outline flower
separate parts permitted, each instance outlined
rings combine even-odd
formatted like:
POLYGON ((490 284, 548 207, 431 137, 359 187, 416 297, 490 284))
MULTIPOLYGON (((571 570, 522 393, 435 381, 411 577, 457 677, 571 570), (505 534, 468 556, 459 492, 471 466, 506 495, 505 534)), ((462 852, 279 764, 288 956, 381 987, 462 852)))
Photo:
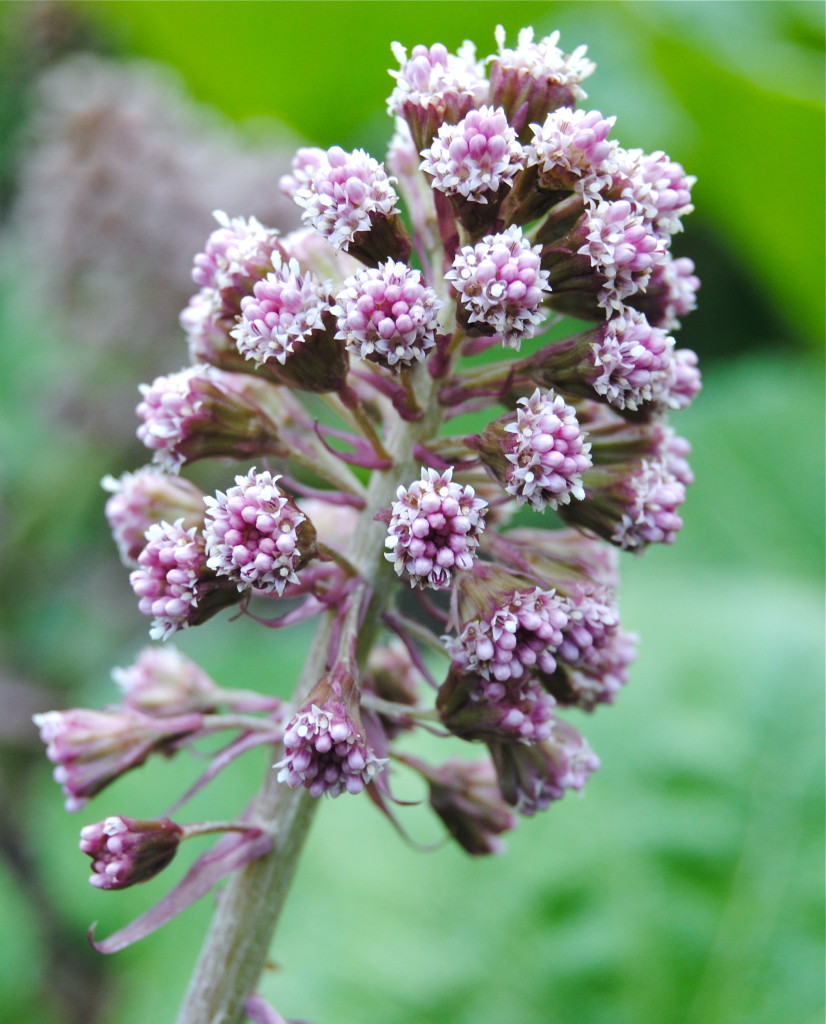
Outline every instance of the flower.
POLYGON ((466 40, 456 54, 451 54, 440 42, 428 47, 420 44, 413 47, 409 59, 406 49, 397 42, 392 44, 392 50, 401 67, 388 73, 397 81, 387 103, 388 112, 407 120, 418 152, 429 145, 441 124, 456 124, 471 109, 480 105, 487 96, 488 86, 482 65, 475 60, 475 46, 466 40))
POLYGON ((441 473, 433 469, 422 469, 421 479, 397 490, 397 500, 391 505, 386 547, 393 549, 384 555, 393 564, 397 574, 406 577, 412 587, 446 589, 450 584, 454 571, 471 569, 484 525, 487 502, 477 497, 473 487, 452 482, 452 467, 441 473))
POLYGON ((263 226, 256 218, 235 217, 230 219, 224 211, 218 210, 213 214, 220 227, 210 234, 203 252, 195 255, 192 274, 193 281, 201 288, 214 289, 226 309, 235 313, 241 297, 250 293, 253 283, 266 275, 271 268, 273 256, 280 252, 279 231, 263 226))
POLYGON ((651 231, 642 214, 627 199, 614 202, 601 202, 590 212, 586 212, 581 230, 586 239, 577 252, 586 257, 603 282, 599 297, 599 304, 608 311, 615 309, 621 312, 623 300, 646 287, 654 266, 665 261, 666 251, 663 242, 651 231))
POLYGON ((467 740, 501 739, 524 743, 535 743, 549 738, 556 699, 542 688, 536 679, 528 675, 504 683, 461 671, 454 666, 437 694, 437 708, 441 722, 451 733, 467 740))
POLYGON ((90 798, 128 770, 142 764, 153 751, 160 748, 171 738, 199 730, 204 718, 199 714, 190 714, 159 720, 127 708, 102 711, 75 708, 63 711, 51 711, 33 716, 41 737, 47 745, 47 758, 57 765, 53 774, 66 796, 66 809, 73 812, 82 808, 90 798))
POLYGON ((674 356, 675 341, 664 330, 650 326, 644 314, 624 306, 619 313, 591 333, 591 358, 594 372, 585 375, 595 394, 617 409, 636 410, 646 403, 662 402, 668 394, 675 371, 674 356))
POLYGON ((111 495, 105 503, 105 514, 122 560, 127 565, 137 565, 137 559, 146 542, 145 533, 149 526, 161 520, 181 520, 186 528, 201 526, 205 509, 203 495, 196 486, 187 480, 164 473, 152 467, 146 467, 133 473, 124 473, 118 480, 107 474, 100 483, 111 495))
POLYGON ((100 822, 85 826, 80 833, 80 850, 91 857, 93 872, 89 883, 97 888, 109 890, 126 888, 136 883, 152 878, 172 861, 184 834, 183 829, 167 818, 145 821, 119 816, 111 816, 100 822))
POLYGON ((438 766, 427 765, 417 759, 406 758, 404 762, 420 773, 428 785, 430 806, 443 821, 451 835, 466 852, 474 856, 501 853, 505 847, 499 836, 516 828, 516 820, 503 801, 498 789, 495 772, 490 760, 466 761, 451 758, 438 766))
POLYGON ((443 304, 433 289, 425 284, 420 272, 402 263, 389 259, 378 267, 363 269, 347 279, 336 297, 332 312, 337 318, 337 338, 345 342, 354 355, 393 369, 400 369, 422 360, 435 344, 435 335, 439 326, 438 312, 443 304))
POLYGON ((239 458, 253 454, 285 454, 289 451, 280 443, 276 423, 265 410, 273 401, 270 384, 245 375, 225 372, 211 366, 197 365, 172 375, 159 377, 150 385, 139 385, 143 398, 135 411, 143 421, 137 430, 138 437, 154 454, 152 459, 168 472, 177 473, 183 465, 205 457, 227 455, 239 458))
POLYGON ((490 94, 492 102, 503 107, 520 132, 525 124, 544 118, 547 113, 563 106, 571 107, 577 99, 587 98, 580 83, 594 72, 596 65, 585 56, 588 47, 579 46, 568 56, 557 45, 560 35, 558 30, 534 43, 534 28, 522 28, 518 34, 517 46, 513 49, 505 48, 506 30, 499 24, 494 32, 499 53, 488 58, 491 65, 490 94))
POLYGON ((685 499, 685 485, 672 474, 663 460, 651 458, 592 469, 583 479, 588 501, 559 508, 560 513, 566 521, 589 529, 623 549, 641 549, 651 543, 672 543, 684 523, 677 511, 685 499))
POLYGON ((358 710, 358 692, 352 676, 341 671, 319 682, 307 702, 288 724, 284 738, 285 756, 274 767, 278 769, 278 780, 294 788, 304 786, 315 798, 325 793, 335 798, 345 792, 355 794, 361 792, 384 766, 387 760, 376 756, 367 743, 358 710))
POLYGON ((554 720, 551 738, 539 744, 525 745, 493 741, 488 744, 504 800, 527 817, 547 808, 551 802, 562 798, 568 789, 581 789, 592 772, 599 768, 599 760, 580 733, 567 723, 554 720))
POLYGON ((207 507, 204 537, 208 567, 219 575, 230 578, 240 591, 253 587, 265 591, 274 591, 280 596, 287 584, 300 582, 296 573, 315 555, 315 528, 291 499, 277 485, 280 476, 273 477, 269 471, 256 472, 252 467, 245 476, 235 476, 236 486, 205 499, 207 507))
POLYGON ((291 259, 285 263, 277 253, 272 262, 274 270, 253 285, 252 294, 241 299, 241 314, 237 326, 230 332, 242 354, 259 366, 273 358, 283 365, 296 346, 304 344, 317 332, 325 330, 324 315, 330 312, 331 307, 325 287, 312 273, 302 273, 297 260, 291 259))
POLYGON ((540 307, 545 294, 550 291, 548 272, 540 268, 541 246, 532 246, 515 224, 503 233, 487 235, 475 246, 464 246, 453 260, 452 268, 445 276, 457 292, 462 313, 468 327, 482 335, 501 335, 503 345, 518 350, 522 339, 537 334, 543 319, 540 307))
POLYGON ((613 166, 611 159, 612 147, 606 139, 616 121, 615 117, 604 118, 599 111, 573 110, 569 107, 563 107, 549 113, 542 124, 534 124, 530 126, 534 133, 527 151, 527 166, 537 166, 541 188, 549 190, 576 191, 585 198, 593 198, 610 183, 613 166))
MULTIPOLYGON (((382 165, 360 148, 350 153, 334 145, 326 152, 326 160, 320 160, 315 173, 305 187, 299 187, 293 195, 294 201, 303 209, 302 221, 327 239, 335 248, 360 254, 362 247, 370 244, 367 239, 359 237, 370 232, 383 221, 393 220, 393 227, 397 222, 397 195, 382 165)), ((391 232, 396 249, 380 253, 379 258, 391 257, 405 259, 411 250, 405 236, 391 232)), ((381 242, 389 246, 391 239, 382 234, 381 242)), ((371 249, 370 256, 378 255, 371 249)))
POLYGON ((695 309, 697 304, 696 294, 700 287, 700 279, 694 274, 695 267, 694 262, 686 257, 674 259, 670 254, 666 254, 666 259, 654 267, 645 291, 631 296, 630 303, 645 313, 650 323, 667 331, 671 331, 681 326, 680 319, 695 309))
POLYGON ((468 112, 457 125, 442 124, 429 149, 422 150, 420 169, 432 178, 433 187, 449 196, 458 196, 473 202, 487 204, 491 196, 512 186, 515 177, 524 165, 525 157, 514 130, 509 125, 504 111, 500 108, 483 106, 468 112))
POLYGON ((511 465, 505 489, 521 503, 527 502, 540 512, 547 506, 556 509, 561 504, 568 504, 572 497, 581 500, 584 496, 581 474, 591 466, 590 445, 585 441, 574 411, 560 396, 536 389, 530 397, 519 399, 515 422, 504 425, 504 433, 512 436, 505 440, 507 460, 511 465))
POLYGON ((146 533, 147 543, 138 558, 139 567, 130 574, 130 583, 139 601, 139 611, 154 618, 149 633, 153 639, 166 639, 175 632, 203 621, 228 604, 236 602, 240 597, 235 586, 219 580, 208 566, 204 537, 195 527, 186 529, 181 519, 172 524, 165 522, 150 525, 146 533))
POLYGON ((646 221, 660 237, 667 238, 682 230, 682 217, 692 212, 694 208, 691 202, 691 191, 697 177, 686 175, 682 165, 672 161, 662 150, 648 155, 638 148, 629 150, 616 146, 612 154, 616 165, 614 176, 614 189, 624 199, 630 200, 646 221))
POLYGON ((475 673, 489 680, 505 684, 510 680, 518 680, 536 667, 550 675, 556 668, 555 650, 559 647, 568 618, 565 602, 555 591, 534 587, 506 590, 508 582, 518 582, 501 570, 490 570, 487 579, 484 574, 466 583, 460 601, 463 606, 461 622, 462 628, 458 637, 445 639, 447 651, 458 669, 465 673, 475 673))
POLYGON ((209 712, 220 702, 222 693, 212 679, 192 660, 169 644, 162 647, 147 647, 142 650, 133 664, 125 668, 114 668, 111 676, 122 692, 124 706, 154 717, 167 717, 196 711, 209 712))

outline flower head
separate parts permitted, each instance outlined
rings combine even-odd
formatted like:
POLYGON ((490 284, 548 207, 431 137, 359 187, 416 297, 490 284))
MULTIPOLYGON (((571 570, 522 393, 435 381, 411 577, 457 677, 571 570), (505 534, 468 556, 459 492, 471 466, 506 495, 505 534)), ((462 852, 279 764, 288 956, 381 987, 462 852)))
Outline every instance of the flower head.
POLYGON ((556 699, 542 687, 536 679, 529 675, 504 682, 462 672, 454 666, 437 694, 437 707, 441 722, 450 732, 467 740, 501 739, 524 743, 536 743, 549 738, 556 699))
POLYGON ((579 500, 583 499, 582 474, 591 466, 590 445, 585 440, 574 410, 558 395, 536 389, 531 396, 519 400, 515 421, 504 426, 505 457, 510 464, 505 489, 521 503, 528 503, 538 511, 569 503, 572 497, 579 500))
POLYGON ((63 711, 51 711, 34 716, 34 722, 39 727, 41 739, 47 744, 47 756, 55 765, 54 778, 61 786, 66 797, 66 809, 73 812, 82 808, 89 799, 125 772, 144 763, 147 757, 171 738, 200 729, 203 718, 198 713, 160 720, 152 718, 127 708, 98 711, 76 708, 63 711))
POLYGON ((400 65, 400 69, 389 71, 396 84, 388 100, 388 113, 404 118, 408 122, 418 152, 429 144, 441 124, 456 124, 468 111, 484 102, 488 88, 482 64, 476 61, 473 43, 466 41, 456 54, 451 54, 440 42, 428 47, 420 44, 413 47, 409 59, 406 49, 397 42, 392 45, 393 53, 400 65))
POLYGON ((335 798, 345 792, 355 794, 361 792, 384 766, 387 761, 376 756, 367 744, 358 709, 358 694, 355 682, 349 674, 340 672, 321 680, 304 706, 289 723, 284 736, 285 757, 274 766, 279 770, 278 779, 293 788, 304 786, 315 798, 326 793, 335 798))
POLYGON ((451 759, 438 766, 426 765, 418 760, 405 762, 418 770, 428 784, 430 805, 443 821, 452 836, 467 853, 476 856, 503 852, 503 844, 499 836, 516 827, 516 820, 502 799, 496 781, 496 775, 490 760, 466 761, 451 759))
POLYGON ((681 326, 680 318, 693 311, 697 305, 696 294, 700 287, 700 279, 694 274, 695 266, 692 260, 686 257, 674 259, 668 253, 664 262, 658 264, 654 267, 645 291, 635 294, 631 299, 631 304, 645 313, 650 323, 667 331, 671 331, 681 326))
POLYGON ((505 113, 501 108, 483 106, 468 112, 457 125, 442 124, 429 149, 422 150, 421 170, 432 178, 433 187, 449 196, 458 196, 473 202, 487 204, 491 196, 512 186, 515 177, 524 165, 525 157, 514 130, 508 123, 505 113))
POLYGON ((525 745, 495 741, 488 744, 497 773, 500 788, 504 799, 520 813, 528 817, 547 808, 551 802, 562 798, 568 789, 581 789, 592 772, 599 767, 599 759, 576 729, 564 722, 554 719, 551 737, 539 744, 525 745))
POLYGON ((153 639, 166 639, 175 632, 203 621, 224 606, 239 599, 235 586, 219 581, 208 566, 204 538, 196 527, 186 529, 181 519, 172 524, 165 522, 150 525, 146 533, 147 543, 137 559, 139 567, 130 574, 130 583, 139 601, 139 611, 154 618, 149 633, 153 639))
POLYGON ((108 890, 121 889, 152 878, 172 861, 184 834, 183 829, 167 818, 150 821, 143 821, 121 816, 111 816, 100 822, 85 826, 80 833, 80 850, 91 857, 93 873, 90 878, 90 884, 97 888, 108 890))
POLYGON ((297 571, 315 554, 315 530, 307 518, 277 485, 280 478, 267 471, 257 472, 254 467, 244 476, 235 476, 236 486, 205 499, 207 506, 204 536, 208 567, 219 575, 230 578, 240 591, 253 587, 281 595, 288 583, 298 583, 297 571))
MULTIPOLYGON (((315 173, 305 187, 298 188, 294 194, 294 201, 303 209, 302 221, 323 236, 337 249, 350 250, 359 235, 370 232, 379 221, 397 217, 397 195, 382 165, 363 150, 358 149, 349 154, 338 146, 327 150, 326 160, 320 161, 315 173)), ((382 255, 405 259, 409 252, 409 248, 405 251, 395 253, 387 252, 382 255)))
POLYGON ((279 441, 276 425, 263 408, 269 401, 270 384, 245 375, 225 372, 210 366, 198 365, 169 376, 157 377, 151 385, 140 385, 142 400, 135 410, 142 421, 137 430, 138 437, 154 454, 152 458, 168 472, 177 473, 184 464, 206 457, 228 455, 238 458, 255 454, 285 454, 286 450, 279 441))
POLYGON ((558 47, 559 31, 535 42, 533 28, 524 28, 519 31, 516 48, 505 47, 506 34, 501 24, 494 33, 499 53, 487 58, 490 65, 490 101, 503 107, 516 130, 523 136, 529 123, 542 120, 551 111, 563 106, 572 107, 578 99, 587 97, 580 83, 595 70, 595 64, 585 57, 587 47, 579 46, 568 56, 558 47))
POLYGON ((684 523, 677 512, 685 499, 685 485, 672 474, 663 458, 653 458, 595 468, 585 475, 586 501, 560 508, 560 514, 569 522, 586 527, 623 549, 641 549, 651 543, 672 543, 684 523))
POLYGON ((624 308, 601 328, 592 344, 592 355, 595 371, 593 390, 615 408, 635 410, 645 403, 661 402, 670 391, 675 372, 674 341, 664 330, 651 326, 644 315, 628 307, 624 308))
POLYGON ((581 232, 585 240, 577 252, 586 257, 602 282, 598 303, 606 310, 621 310, 625 299, 646 287, 654 267, 666 260, 666 249, 662 240, 653 232, 644 217, 631 202, 623 199, 615 202, 601 202, 591 211, 584 215, 581 232))
POLYGON ((616 168, 614 175, 614 188, 618 189, 622 198, 630 200, 646 221, 660 237, 667 238, 682 230, 682 217, 692 212, 694 208, 691 202, 691 190, 696 181, 694 176, 686 175, 682 165, 673 161, 661 150, 648 155, 639 149, 626 150, 616 146, 614 153, 616 168))
POLYGON ((273 358, 283 365, 294 349, 310 340, 314 333, 325 330, 324 318, 331 308, 326 288, 313 274, 302 272, 296 259, 290 259, 285 263, 277 253, 272 260, 273 271, 254 284, 252 295, 246 296, 241 302, 241 314, 237 326, 230 332, 242 354, 259 366, 273 358))
POLYGON ((678 349, 674 352, 672 364, 672 374, 667 391, 665 402, 671 408, 677 410, 687 408, 702 388, 702 379, 698 364, 697 354, 692 349, 678 349))
POLYGON ((193 281, 201 288, 213 288, 221 297, 223 302, 234 309, 241 297, 250 293, 254 281, 263 277, 270 270, 273 256, 279 249, 279 232, 263 226, 255 217, 229 217, 224 211, 218 210, 213 215, 220 226, 209 235, 204 251, 195 256, 192 274, 193 281))
POLYGON ((540 268, 541 247, 531 245, 514 224, 503 233, 487 235, 476 246, 464 246, 453 260, 452 268, 444 277, 452 284, 458 294, 462 314, 468 326, 482 335, 500 334, 504 345, 518 350, 522 339, 537 334, 544 317, 540 310, 543 298, 551 290, 548 282, 549 272, 540 268))
POLYGON ((486 586, 484 576, 468 581, 463 591, 468 599, 463 602, 462 627, 459 637, 445 638, 448 654, 462 673, 474 673, 489 680, 505 684, 512 680, 518 680, 536 668, 550 675, 556 668, 555 653, 561 642, 568 619, 565 601, 554 591, 531 587, 501 592, 508 580, 499 583, 494 572, 491 577, 492 585, 486 586), (480 585, 483 589, 479 597, 472 596, 480 585), (477 614, 467 614, 475 606, 477 614))
POLYGON ((537 167, 541 187, 550 190, 574 190, 586 197, 592 198, 611 182, 611 146, 607 138, 616 121, 615 117, 604 118, 599 111, 573 110, 567 106, 550 112, 542 124, 532 124, 533 136, 527 151, 527 165, 537 167))
POLYGON ((180 652, 170 643, 162 647, 146 647, 139 654, 134 663, 125 668, 114 668, 111 676, 122 692, 124 706, 154 717, 167 717, 195 711, 204 712, 212 710, 220 700, 221 692, 212 679, 191 659, 180 652))
POLYGON ((435 335, 438 328, 438 312, 443 304, 434 291, 424 283, 421 273, 403 263, 388 260, 376 268, 362 269, 346 280, 331 311, 337 318, 337 338, 345 342, 353 354, 391 368, 401 368, 422 360, 435 343, 435 335))
POLYGON ((385 556, 394 566, 398 575, 406 577, 412 587, 445 589, 450 585, 454 571, 471 569, 484 525, 487 502, 477 497, 473 487, 452 482, 452 467, 441 473, 432 469, 423 469, 421 478, 407 487, 398 487, 396 500, 391 507, 386 546, 392 549, 385 556))
POLYGON ((108 475, 101 481, 103 488, 111 493, 105 504, 105 514, 122 560, 126 565, 136 565, 139 554, 146 544, 145 532, 151 524, 163 520, 181 520, 186 528, 202 525, 205 506, 202 492, 193 484, 185 479, 164 473, 152 467, 146 467, 133 473, 125 473, 118 479, 108 475))

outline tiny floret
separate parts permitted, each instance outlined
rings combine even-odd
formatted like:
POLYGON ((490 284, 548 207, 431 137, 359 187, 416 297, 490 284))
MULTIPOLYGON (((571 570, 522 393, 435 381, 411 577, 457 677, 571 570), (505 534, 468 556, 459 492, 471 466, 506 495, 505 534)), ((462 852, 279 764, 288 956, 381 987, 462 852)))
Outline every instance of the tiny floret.
POLYGON ((218 574, 234 581, 240 591, 253 587, 265 591, 274 591, 280 596, 288 584, 298 582, 297 570, 303 567, 314 553, 315 531, 307 518, 278 486, 279 477, 267 471, 258 472, 253 468, 245 475, 235 477, 236 486, 205 498, 207 508, 204 534, 208 567, 218 574))
POLYGON ((499 334, 504 345, 518 350, 522 339, 537 334, 544 318, 541 309, 542 300, 550 290, 548 282, 549 272, 540 268, 541 246, 531 246, 518 226, 513 225, 503 233, 487 235, 476 246, 464 246, 454 259, 452 269, 444 276, 455 288, 468 325, 483 334, 499 334))
POLYGON ((531 396, 519 399, 516 420, 504 426, 506 458, 511 465, 504 488, 521 504, 527 503, 540 512, 546 507, 556 508, 570 502, 571 498, 581 500, 585 497, 581 475, 591 466, 590 445, 580 427, 574 409, 551 391, 544 392, 538 387, 531 396))
POLYGON ((337 338, 344 341, 353 354, 391 368, 403 368, 423 359, 435 344, 435 335, 439 325, 438 312, 442 304, 434 290, 425 284, 420 272, 401 262, 387 261, 376 268, 364 268, 345 281, 343 289, 338 293, 332 312, 337 318, 337 338))
POLYGON ((452 467, 441 473, 433 469, 423 469, 421 479, 397 490, 397 499, 391 506, 386 546, 391 549, 384 557, 393 563, 397 574, 406 578, 413 588, 445 589, 450 586, 455 571, 470 569, 484 528, 487 502, 477 496, 473 487, 452 482, 452 467))

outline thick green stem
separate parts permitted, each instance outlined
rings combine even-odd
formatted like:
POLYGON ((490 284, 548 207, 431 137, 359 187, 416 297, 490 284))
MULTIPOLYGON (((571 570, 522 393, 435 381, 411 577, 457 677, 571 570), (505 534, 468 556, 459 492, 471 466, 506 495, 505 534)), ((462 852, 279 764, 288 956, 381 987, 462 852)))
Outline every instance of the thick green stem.
MULTIPOLYGON (((273 849, 235 874, 224 890, 178 1018, 178 1024, 243 1024, 245 1001, 255 989, 318 801, 302 788, 292 789, 276 780, 276 772, 269 770, 254 804, 250 822, 272 833, 273 849)), ((412 423, 397 418, 384 442, 395 466, 389 471, 373 472, 367 492, 367 503, 347 555, 372 595, 359 635, 359 657, 366 655, 394 588, 393 569, 384 556, 385 527, 373 518, 376 512, 391 505, 399 483, 409 483, 418 476, 418 467, 411 454, 415 445, 436 433, 441 413, 435 398, 436 387, 425 367, 420 365, 413 376, 417 402, 426 412, 422 420, 412 423)), ((299 707, 326 669, 328 645, 336 612, 329 612, 321 620, 295 693, 294 706, 299 707)))

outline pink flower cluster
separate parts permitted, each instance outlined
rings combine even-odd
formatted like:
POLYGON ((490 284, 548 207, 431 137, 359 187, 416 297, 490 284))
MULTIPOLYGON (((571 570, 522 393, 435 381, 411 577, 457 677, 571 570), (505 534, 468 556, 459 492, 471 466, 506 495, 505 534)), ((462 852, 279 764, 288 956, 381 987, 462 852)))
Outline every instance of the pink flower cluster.
POLYGON ((591 466, 590 445, 585 439, 574 410, 560 396, 536 389, 531 396, 519 400, 515 421, 506 425, 505 455, 512 468, 508 471, 505 490, 521 503, 527 503, 540 512, 546 507, 557 508, 562 504, 568 504, 572 498, 582 500, 585 496, 582 484, 582 474, 591 466))
POLYGON ((253 468, 245 476, 236 476, 236 486, 205 498, 207 521, 204 530, 206 565, 220 576, 229 577, 241 591, 251 587, 281 595, 288 584, 298 582, 297 571, 312 557, 315 532, 306 517, 277 485, 279 478, 266 471, 258 472, 253 468))
POLYGON ((549 290, 548 273, 540 267, 541 247, 531 245, 515 224, 502 233, 485 236, 476 246, 464 246, 453 260, 452 268, 444 277, 455 289, 469 326, 484 334, 498 334, 505 346, 519 350, 522 339, 537 334, 544 319, 541 302, 549 290))
POLYGON ((477 496, 473 487, 452 482, 452 469, 441 473, 431 469, 424 469, 420 479, 407 487, 399 487, 396 500, 391 508, 386 545, 391 550, 384 556, 393 563, 397 574, 407 579, 412 587, 449 588, 455 571, 471 569, 485 522, 487 502, 477 496))
POLYGON ((354 355, 376 362, 388 368, 402 368, 424 359, 427 352, 433 348, 438 327, 438 312, 443 304, 434 291, 424 283, 421 273, 404 263, 388 260, 377 268, 363 269, 345 281, 342 290, 338 292, 332 312, 337 318, 338 331, 336 337, 343 341, 354 355))

